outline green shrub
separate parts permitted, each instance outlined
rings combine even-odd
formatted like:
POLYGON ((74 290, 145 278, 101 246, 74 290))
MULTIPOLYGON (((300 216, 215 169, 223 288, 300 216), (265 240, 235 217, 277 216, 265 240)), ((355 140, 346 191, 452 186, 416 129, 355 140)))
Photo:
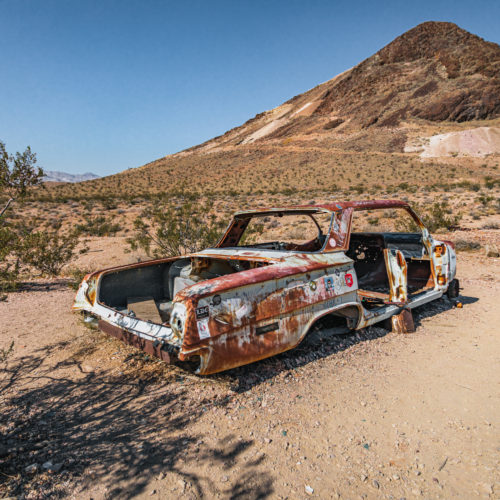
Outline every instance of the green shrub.
POLYGON ((113 223, 104 216, 97 216, 93 217, 89 215, 85 217, 85 223, 76 225, 76 229, 79 233, 91 236, 107 236, 115 234, 122 229, 121 225, 117 223, 113 223))
POLYGON ((58 275, 62 269, 74 255, 75 249, 79 242, 79 238, 78 233, 74 232, 63 236, 58 229, 54 231, 41 231, 28 233, 19 241, 17 249, 17 254, 23 263, 36 269, 45 275, 54 276, 58 275))
MULTIPOLYGON (((457 229, 457 226, 462 217, 461 214, 454 214, 447 201, 433 203, 430 207, 425 205, 419 205, 415 207, 415 210, 422 220, 424 224, 431 233, 440 229, 444 229, 450 231, 457 229)), ((397 231, 408 232, 417 232, 419 229, 415 222, 409 218, 405 218, 397 221, 396 224, 397 231)))
POLYGON ((215 215, 209 215, 212 208, 210 204, 202 205, 188 202, 174 208, 165 206, 162 202, 153 207, 145 209, 141 215, 134 222, 134 235, 126 240, 132 250, 143 249, 149 257, 157 258, 180 255, 197 251, 215 245, 220 237, 223 225, 217 220, 215 215))
POLYGON ((455 241, 455 249, 458 251, 471 251, 478 250, 481 248, 481 244, 478 242, 461 239, 455 241))
POLYGON ((84 277, 88 274, 92 271, 88 269, 83 269, 75 267, 69 269, 67 275, 68 273, 71 279, 68 283, 68 285, 73 289, 77 291, 84 277))

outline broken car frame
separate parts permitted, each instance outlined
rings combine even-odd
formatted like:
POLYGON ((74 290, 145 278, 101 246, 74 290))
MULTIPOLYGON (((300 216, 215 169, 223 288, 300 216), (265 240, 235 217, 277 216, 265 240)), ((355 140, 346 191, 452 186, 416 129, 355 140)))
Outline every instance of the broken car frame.
POLYGON ((76 295, 73 310, 83 312, 88 321, 97 321, 101 330, 166 361, 196 361, 197 373, 207 375, 257 361, 293 348, 299 344, 316 321, 327 315, 333 320, 333 333, 342 333, 362 328, 392 318, 393 329, 402 332, 413 331, 412 309, 439 298, 446 292, 451 297, 457 296, 456 259, 453 243, 435 240, 409 205, 404 201, 379 200, 266 209, 236 213, 217 246, 190 255, 143 262, 94 272, 85 277, 76 295), (299 216, 312 218, 319 234, 312 240, 300 244, 277 241, 242 245, 244 234, 251 220, 257 217, 299 216), (400 209, 411 216, 419 231, 412 233, 351 233, 353 214, 359 210, 400 209), (316 220, 321 215, 330 221, 324 232, 316 220))

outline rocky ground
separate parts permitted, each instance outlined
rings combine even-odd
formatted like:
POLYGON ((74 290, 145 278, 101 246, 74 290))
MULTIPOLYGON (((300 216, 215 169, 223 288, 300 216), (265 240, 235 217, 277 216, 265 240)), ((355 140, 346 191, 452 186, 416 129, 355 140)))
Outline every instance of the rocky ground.
POLYGON ((288 353, 222 374, 201 379, 176 367, 166 367, 100 333, 88 330, 69 310, 74 293, 62 282, 34 283, 0 303, 0 348, 6 349, 14 339, 13 351, 0 367, 0 496, 19 498, 230 498, 496 498, 500 492, 498 423, 500 408, 498 395, 500 346, 497 337, 499 320, 500 260, 485 257, 483 251, 459 254, 459 275, 463 288, 460 309, 446 298, 423 307, 416 313, 417 333, 397 336, 377 326, 355 334, 328 339, 317 331, 308 342, 288 353))

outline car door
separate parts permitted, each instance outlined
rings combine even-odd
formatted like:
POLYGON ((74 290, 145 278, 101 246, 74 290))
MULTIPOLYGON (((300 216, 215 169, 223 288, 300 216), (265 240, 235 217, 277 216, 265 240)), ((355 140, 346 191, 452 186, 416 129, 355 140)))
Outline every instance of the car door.
POLYGON ((383 252, 388 276, 389 288, 389 303, 404 304, 408 303, 408 295, 407 264, 402 252, 396 249, 390 249, 386 248, 383 252))

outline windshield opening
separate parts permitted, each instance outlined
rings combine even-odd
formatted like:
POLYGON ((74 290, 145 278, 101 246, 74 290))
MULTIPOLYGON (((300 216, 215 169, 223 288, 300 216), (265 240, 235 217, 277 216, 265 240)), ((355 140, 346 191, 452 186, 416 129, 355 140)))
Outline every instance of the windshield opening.
POLYGON ((260 248, 276 250, 289 250, 314 252, 322 249, 329 231, 332 216, 331 212, 324 211, 310 214, 278 213, 270 213, 254 216, 250 218, 236 246, 248 248, 260 248))

